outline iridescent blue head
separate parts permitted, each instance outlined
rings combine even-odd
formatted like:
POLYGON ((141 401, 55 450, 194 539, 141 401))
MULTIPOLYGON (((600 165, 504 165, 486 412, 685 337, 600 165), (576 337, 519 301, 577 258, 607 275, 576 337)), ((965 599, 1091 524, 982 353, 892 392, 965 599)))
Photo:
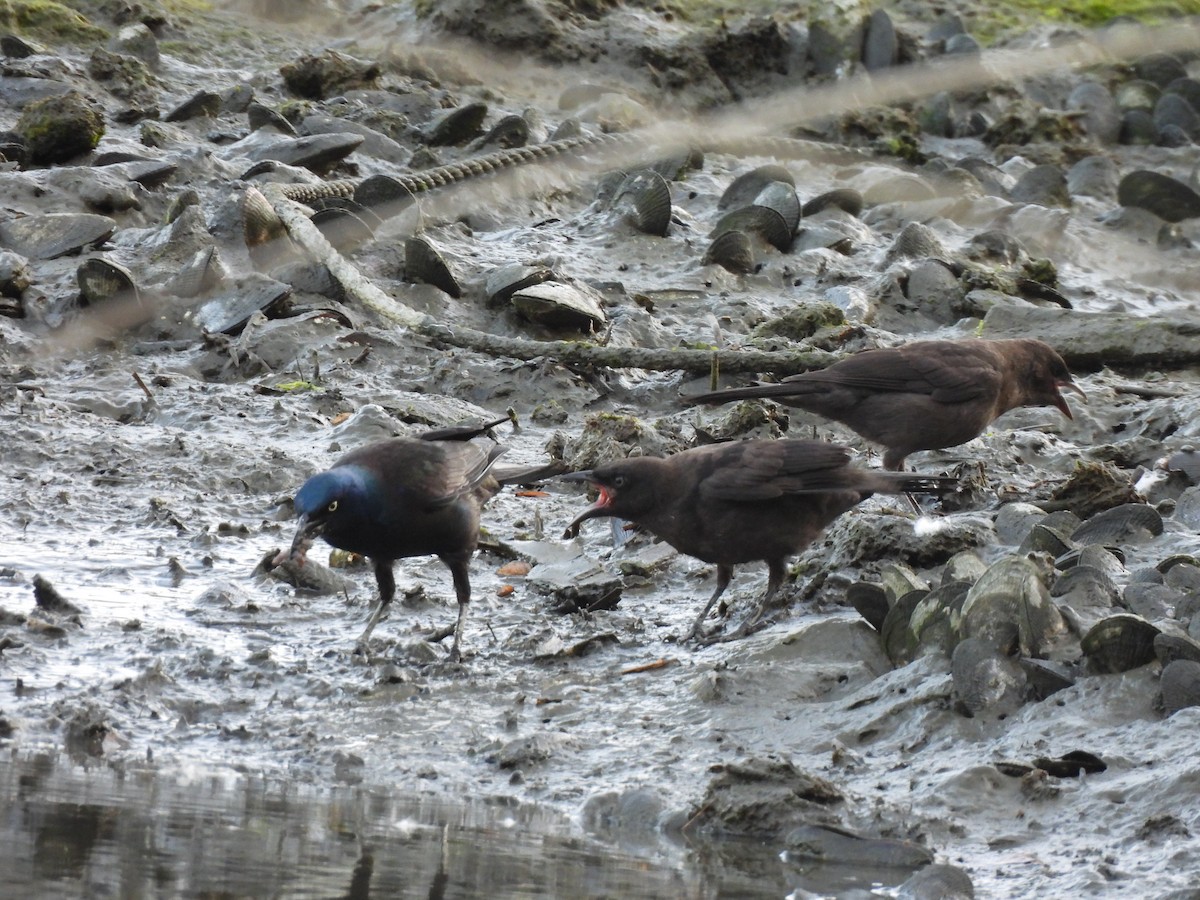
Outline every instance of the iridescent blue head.
POLYGON ((355 534, 361 528, 370 529, 372 515, 378 505, 378 492, 374 476, 364 468, 354 465, 338 466, 309 478, 294 497, 294 507, 299 519, 291 550, 291 557, 301 561, 307 548, 316 537, 324 536, 329 543, 351 550, 354 546, 345 546, 340 537, 355 534))

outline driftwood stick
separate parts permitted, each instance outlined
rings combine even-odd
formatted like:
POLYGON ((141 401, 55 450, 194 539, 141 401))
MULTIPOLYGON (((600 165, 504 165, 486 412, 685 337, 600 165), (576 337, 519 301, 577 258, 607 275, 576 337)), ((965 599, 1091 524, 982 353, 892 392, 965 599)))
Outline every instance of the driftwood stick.
POLYGON ((426 318, 415 330, 434 342, 493 355, 524 360, 547 358, 565 365, 641 369, 663 371, 679 370, 700 373, 707 373, 713 368, 714 356, 719 356, 720 371, 737 374, 767 372, 782 376, 826 367, 841 358, 838 354, 817 350, 780 351, 688 349, 669 349, 601 346, 587 341, 543 341, 499 336, 467 328, 448 326, 426 318))

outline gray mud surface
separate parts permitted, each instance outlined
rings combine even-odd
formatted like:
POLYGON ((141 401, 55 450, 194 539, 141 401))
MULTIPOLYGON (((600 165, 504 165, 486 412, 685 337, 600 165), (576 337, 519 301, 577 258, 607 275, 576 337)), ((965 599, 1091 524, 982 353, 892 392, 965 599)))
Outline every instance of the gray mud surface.
MULTIPOLYGON (((930 647, 902 666, 890 659, 877 633, 846 601, 849 584, 906 577, 937 587, 954 552, 969 549, 983 567, 1026 550, 994 525, 1003 503, 1045 501, 1085 462, 1108 462, 1164 514, 1163 533, 1124 541, 1120 588, 1170 556, 1200 557, 1193 476, 1167 472, 1162 461, 1200 441, 1197 369, 1092 365, 1077 376, 1089 399, 1069 421, 1050 409, 1015 410, 967 446, 915 455, 909 465, 931 473, 982 463, 982 486, 971 502, 914 519, 902 504, 874 498, 846 515, 794 563, 797 577, 764 631, 699 649, 678 643, 713 587, 714 569, 637 535, 615 550, 607 526, 590 522, 574 541, 559 535, 588 501, 574 485, 499 494, 484 511, 484 544, 472 563, 473 598, 461 665, 422 637, 455 616, 449 573, 435 558, 399 562, 397 601, 364 658, 351 653, 376 592, 369 566, 330 570, 331 590, 309 591, 262 572, 260 563, 291 542, 291 492, 342 453, 370 441, 512 408, 521 424, 495 428, 511 463, 539 463, 555 447, 584 456, 578 437, 612 413, 638 417, 641 431, 628 443, 666 452, 722 421, 727 409, 683 410, 675 398, 708 382, 674 372, 565 367, 549 357, 524 362, 431 344, 359 306, 297 287, 297 301, 350 317, 253 318, 238 335, 202 337, 177 303, 140 329, 64 348, 60 330, 90 320, 75 308, 74 270, 86 256, 105 255, 160 286, 174 266, 164 214, 171 197, 191 186, 231 268, 249 267, 232 198, 251 162, 233 149, 246 134, 244 115, 176 122, 183 136, 153 153, 179 163, 179 174, 122 214, 111 242, 78 256, 35 262, 24 318, 0 318, 0 670, 5 688, 0 710, 13 760, 64 753, 94 769, 158 774, 166 785, 181 772, 277 781, 319 794, 382 791, 541 810, 535 827, 594 838, 667 869, 650 894, 798 896, 842 890, 801 877, 786 836, 808 819, 916 844, 969 873, 980 896, 1162 896, 1200 880, 1195 706, 1168 716, 1156 707, 1158 660, 1111 675, 1085 669, 1060 692, 967 717, 956 703, 948 655, 930 647), (1069 778, 1006 775, 997 765, 1074 752, 1099 755, 1106 771, 1069 778), (561 611, 572 584, 620 586, 615 609, 561 611), (813 813, 785 790, 803 772, 830 782, 840 799, 813 813), (72 617, 34 609, 36 575, 83 611, 72 617), (717 866, 709 839, 748 835, 757 843, 717 866), (713 786, 741 773, 746 802, 723 807, 713 786), (765 782, 782 788, 755 806, 752 793, 765 782), (527 575, 500 574, 513 561, 531 564, 527 575)), ((485 273, 509 262, 544 265, 601 291, 613 346, 742 346, 752 328, 810 299, 841 305, 847 324, 819 331, 813 346, 838 353, 920 337, 990 336, 982 306, 967 316, 908 304, 900 285, 916 262, 891 251, 905 224, 923 222, 955 260, 974 235, 1003 226, 1035 258, 1050 258, 1074 310, 1178 323, 1191 315, 1200 274, 1190 220, 1164 245, 1153 223, 1106 196, 1075 195, 1064 209, 981 195, 870 202, 861 218, 834 216, 814 225, 852 240, 855 252, 757 247, 758 271, 742 276, 700 263, 722 192, 736 176, 773 158, 715 153, 671 186, 674 221, 666 238, 642 234, 597 198, 595 176, 548 188, 531 175, 518 192, 470 201, 463 215, 426 220, 426 234, 466 275, 463 299, 402 279, 402 238, 379 237, 354 257, 361 271, 406 305, 446 323, 539 340, 581 336, 540 327, 484 303, 485 273)), ((163 110, 196 92, 248 83, 269 106, 285 102, 278 66, 334 44, 364 59, 379 51, 378 36, 430 42, 409 13, 351 8, 362 41, 298 29, 272 38, 212 40, 209 20, 185 20, 204 46, 196 59, 162 54, 163 110)), ((487 51, 456 57, 467 78, 388 75, 414 94, 412 126, 423 126, 429 99, 446 106, 485 97, 494 116, 534 108, 553 132, 560 91, 575 82, 627 77, 652 117, 642 71, 605 63, 556 75, 510 65, 503 85, 489 88, 487 51)), ((801 199, 846 186, 870 196, 912 168, 886 155, 861 163, 788 160, 801 199)), ((1150 167, 1186 180, 1200 160, 1193 145, 1100 148, 1121 172, 1150 167)), ((998 154, 975 138, 925 138, 929 157, 985 156, 1013 176, 1050 154, 1040 145, 998 154)), ((18 212, 87 209, 59 190, 40 203, 28 185, 46 171, 0 172, 0 205, 18 212)), ((765 589, 765 566, 738 567, 723 624, 732 629, 765 589)), ((871 466, 878 454, 845 429, 793 412, 788 433, 845 441, 871 466)), ((1022 326, 1023 306, 1004 325, 1066 349, 1075 337, 1073 319, 1022 326)), ((1063 72, 1024 87, 1042 105, 1062 98, 1082 76, 1063 72)), ((140 149, 138 127, 111 120, 100 148, 140 149)), ((363 153, 335 178, 405 169, 363 153)), ((1160 626, 1196 636, 1174 600, 1157 611, 1160 626)), ((62 47, 64 80, 83 80, 85 54, 62 47)), ((631 11, 610 27, 627 42, 639 19, 631 11)), ((787 418, 779 411, 754 433, 777 435, 787 418)))

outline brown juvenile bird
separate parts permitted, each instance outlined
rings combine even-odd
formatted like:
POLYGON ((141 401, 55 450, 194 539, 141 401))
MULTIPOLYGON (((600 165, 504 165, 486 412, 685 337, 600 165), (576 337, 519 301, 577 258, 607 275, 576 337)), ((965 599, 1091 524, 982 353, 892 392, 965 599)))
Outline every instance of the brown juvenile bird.
POLYGON ((1087 398, 1074 382, 1063 358, 1045 342, 1031 339, 986 340, 985 339, 917 341, 897 348, 867 350, 848 357, 824 369, 791 376, 781 381, 684 397, 691 403, 713 403, 750 398, 769 398, 840 422, 863 437, 886 448, 882 463, 887 470, 900 471, 908 455, 916 451, 951 447, 978 437, 993 420, 1011 409, 1027 406, 1053 406, 1072 419, 1071 410, 1061 392, 1065 388, 1087 398))
POLYGON ((947 477, 922 477, 854 468, 847 448, 819 441, 787 439, 739 441, 694 447, 665 458, 633 457, 562 477, 566 480, 586 481, 598 487, 600 498, 569 525, 565 537, 574 536, 583 520, 612 516, 632 521, 684 553, 717 565, 717 587, 684 640, 697 636, 702 622, 731 581, 734 564, 765 560, 770 571, 766 593, 757 608, 733 636, 747 633, 762 615, 784 579, 787 559, 807 547, 832 520, 874 493, 935 492, 952 489, 957 480, 947 477))

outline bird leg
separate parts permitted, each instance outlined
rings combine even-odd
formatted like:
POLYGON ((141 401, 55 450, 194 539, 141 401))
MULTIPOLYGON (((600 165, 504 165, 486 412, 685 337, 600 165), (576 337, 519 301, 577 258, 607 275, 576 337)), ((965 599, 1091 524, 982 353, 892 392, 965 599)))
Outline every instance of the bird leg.
POLYGON ((703 609, 695 620, 689 632, 683 637, 682 642, 686 643, 699 637, 702 624, 709 612, 726 589, 731 581, 733 571, 731 566, 717 564, 717 587, 703 609))
POLYGON ((458 606, 458 614, 453 633, 453 641, 449 656, 451 662, 457 662, 461 659, 460 644, 467 616, 471 590, 469 580, 469 563, 470 555, 463 557, 440 557, 451 570, 458 606))
POLYGON ((383 616, 394 597, 396 587, 393 570, 393 560, 375 560, 375 574, 380 593, 379 599, 371 613, 364 631, 357 641, 355 651, 365 655, 367 651, 367 642, 374 629, 383 616))
POLYGON ((755 632, 761 625, 761 620, 769 607, 772 599, 781 586, 786 573, 785 569, 784 560, 778 559, 768 560, 769 573, 767 589, 762 599, 752 613, 734 630, 717 639, 722 642, 736 640, 755 632))

